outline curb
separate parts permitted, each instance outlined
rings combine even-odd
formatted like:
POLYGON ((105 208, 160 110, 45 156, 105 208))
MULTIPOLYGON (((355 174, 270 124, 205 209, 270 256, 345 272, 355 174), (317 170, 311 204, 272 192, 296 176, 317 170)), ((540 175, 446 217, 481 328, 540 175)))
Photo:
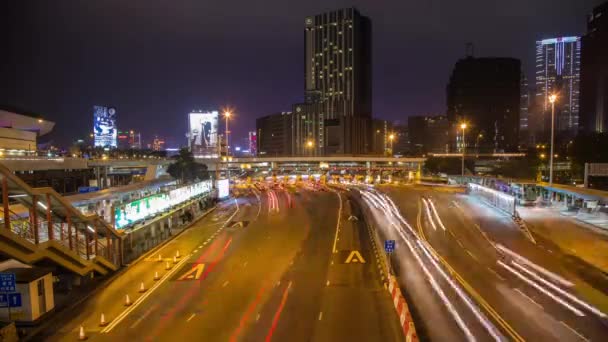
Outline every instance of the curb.
MULTIPOLYGON (((69 306, 67 306, 55 314, 61 315, 63 313, 71 311, 74 308, 78 306, 100 291, 104 289, 118 277, 127 271, 133 266, 155 252, 163 246, 177 237, 185 231, 192 227, 192 226, 217 208, 217 204, 215 206, 205 212, 188 224, 180 231, 143 254, 139 257, 117 271, 98 285, 98 286, 74 302, 69 306)), ((38 334, 45 328, 50 325, 56 320, 50 318, 47 323, 39 326, 30 333, 29 333, 20 340, 26 342, 35 339, 38 334)), ((60 316, 55 318, 58 319, 62 317, 60 316)))
POLYGON ((390 276, 388 286, 388 290, 391 295, 396 312, 399 317, 400 323, 402 327, 406 342, 415 342, 419 341, 411 314, 408 306, 405 300, 402 295, 394 276, 390 276))

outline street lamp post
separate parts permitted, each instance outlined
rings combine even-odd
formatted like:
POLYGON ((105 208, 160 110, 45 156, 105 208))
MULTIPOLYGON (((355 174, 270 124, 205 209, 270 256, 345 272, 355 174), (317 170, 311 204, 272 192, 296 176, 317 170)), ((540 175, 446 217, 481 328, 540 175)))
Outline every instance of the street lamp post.
POLYGON ((389 136, 390 148, 390 156, 393 156, 393 143, 395 136, 394 134, 390 134, 389 136))
POLYGON ((464 182, 465 166, 465 153, 466 149, 465 138, 465 130, 467 126, 466 123, 462 123, 460 126, 460 127, 462 130, 462 156, 461 171, 463 179, 464 182))
POLYGON ((226 144, 226 154, 227 156, 230 155, 229 142, 229 132, 230 134, 229 127, 229 119, 231 115, 231 113, 230 111, 226 111, 225 113, 224 111, 225 121, 225 126, 226 144))
POLYGON ((313 148, 314 144, 312 140, 308 140, 306 144, 307 147, 310 151, 310 155, 313 155, 313 148))
POLYGON ((555 102, 557 98, 557 95, 553 94, 549 96, 549 100, 551 104, 551 140, 550 155, 549 176, 549 183, 551 187, 553 184, 553 168, 554 146, 554 116, 555 102))

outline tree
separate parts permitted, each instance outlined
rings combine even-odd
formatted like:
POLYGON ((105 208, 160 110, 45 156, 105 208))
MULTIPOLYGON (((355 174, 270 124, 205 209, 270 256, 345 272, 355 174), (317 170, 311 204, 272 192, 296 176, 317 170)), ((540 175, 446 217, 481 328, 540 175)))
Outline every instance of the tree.
POLYGON ((167 172, 174 178, 180 180, 180 182, 185 183, 192 182, 196 180, 204 180, 209 178, 206 165, 196 162, 191 152, 186 148, 182 148, 177 156, 174 157, 174 162, 168 167, 167 172))

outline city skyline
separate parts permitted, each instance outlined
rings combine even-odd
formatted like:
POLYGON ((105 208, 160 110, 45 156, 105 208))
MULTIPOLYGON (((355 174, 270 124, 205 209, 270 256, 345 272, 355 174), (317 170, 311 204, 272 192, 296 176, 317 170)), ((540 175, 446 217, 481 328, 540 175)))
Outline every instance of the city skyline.
POLYGON ((244 136, 254 127, 255 119, 267 113, 290 109, 288 104, 302 102, 301 79, 302 62, 301 27, 307 15, 342 7, 354 6, 367 16, 380 21, 374 28, 374 105, 372 116, 404 123, 408 116, 431 112, 445 113, 445 88, 453 61, 464 56, 465 43, 473 41, 477 56, 500 56, 520 58, 529 80, 532 74, 534 50, 530 47, 533 41, 560 35, 582 35, 585 31, 585 15, 601 1, 571 1, 556 7, 544 2, 524 6, 480 3, 468 5, 479 9, 475 15, 467 14, 466 7, 446 2, 422 5, 392 4, 377 6, 358 1, 350 2, 337 1, 322 4, 266 5, 272 20, 266 19, 248 4, 238 7, 233 15, 243 23, 234 27, 203 13, 220 13, 224 9, 219 5, 201 9, 191 2, 179 10, 157 5, 135 13, 114 2, 107 2, 91 13, 75 5, 71 16, 59 24, 51 17, 65 15, 66 5, 60 2, 53 6, 34 8, 27 4, 11 4, 6 13, 10 15, 8 22, 28 22, 27 27, 13 25, 8 32, 10 50, 19 52, 2 56, 0 76, 6 79, 0 102, 38 113, 59 124, 52 136, 57 144, 67 145, 71 135, 86 136, 90 120, 90 107, 97 103, 112 103, 122 110, 119 128, 132 127, 151 137, 165 128, 169 144, 183 144, 183 135, 187 128, 183 121, 171 126, 171 117, 185 114, 192 108, 220 107, 226 105, 235 106, 234 136, 244 136), (115 23, 110 27, 84 27, 77 33, 70 28, 84 21, 106 20, 110 14, 115 23), (253 25, 264 34, 264 39, 253 39, 244 28, 253 25), (168 19, 166 25, 156 25, 154 18, 164 11, 168 19), (493 25, 499 30, 476 30, 483 25, 493 25), (42 47, 33 51, 28 41, 38 43, 42 47), (214 54, 205 53, 207 46, 216 46, 214 54), (147 86, 137 86, 133 80, 140 78, 147 86), (511 7, 520 8, 524 13, 514 12, 511 7), (188 12, 202 13, 199 19, 188 12), (255 49, 257 57, 246 53, 255 49), (541 10, 545 15, 539 17, 534 14, 541 10), (194 25, 203 18, 204 26, 194 25), (461 16, 469 16, 464 25, 461 16), (247 68, 252 61, 256 69, 247 68), (192 47, 195 40, 201 47, 192 47), (122 38, 120 32, 130 32, 122 38), (415 45, 417 53, 410 53, 415 45), (411 78, 416 82, 402 82, 411 78))

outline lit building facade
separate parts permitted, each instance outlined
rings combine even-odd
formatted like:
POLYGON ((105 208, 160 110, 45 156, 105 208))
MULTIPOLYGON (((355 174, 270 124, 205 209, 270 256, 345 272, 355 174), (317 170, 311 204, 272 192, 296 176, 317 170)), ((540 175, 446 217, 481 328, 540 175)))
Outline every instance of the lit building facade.
MULTIPOLYGON (((314 153, 325 154, 365 154, 371 149, 369 138, 372 107, 371 64, 371 21, 353 8, 345 8, 305 18, 305 102, 315 106, 299 106, 307 110, 300 115, 306 116, 305 120, 316 126, 310 129, 303 127, 307 134, 312 130, 317 146, 314 153)), ((302 148, 296 147, 298 154, 302 148)), ((310 138, 306 136, 302 141, 310 138)))
POLYGON ((587 23, 587 34, 582 38, 581 67, 581 102, 580 109, 579 130, 587 133, 598 132, 608 132, 608 1, 593 9, 592 13, 589 15, 587 23))
POLYGON ((558 98, 555 104, 555 128, 558 133, 572 135, 577 132, 579 121, 579 92, 581 49, 581 38, 576 36, 562 37, 541 40, 536 42, 535 76, 536 94, 535 102, 539 112, 531 114, 536 116, 534 131, 545 139, 550 131, 551 104, 548 97, 552 94, 557 94, 558 98))

